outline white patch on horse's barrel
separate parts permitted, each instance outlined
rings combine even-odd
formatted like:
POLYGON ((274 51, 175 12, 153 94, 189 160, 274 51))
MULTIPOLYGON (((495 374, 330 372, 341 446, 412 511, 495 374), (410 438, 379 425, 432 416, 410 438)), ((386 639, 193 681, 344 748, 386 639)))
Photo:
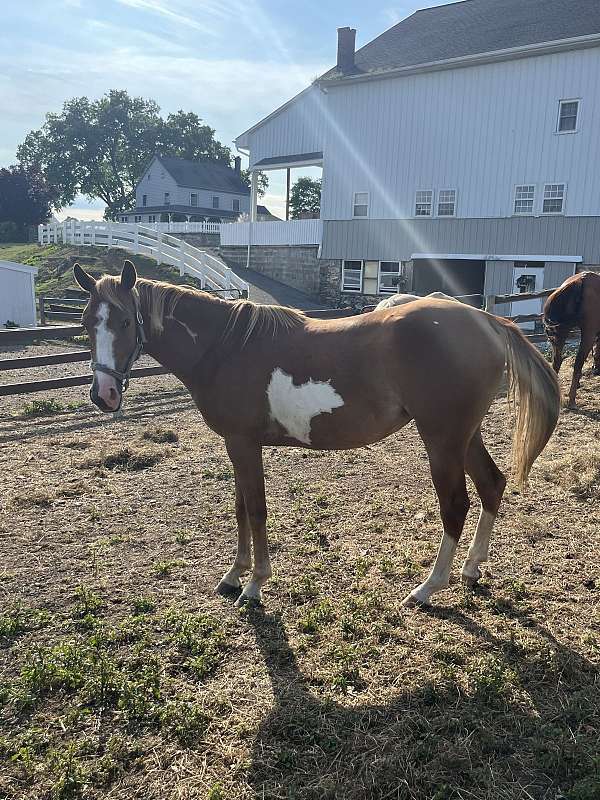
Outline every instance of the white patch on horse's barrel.
POLYGON ((311 445, 310 432, 312 419, 322 413, 332 413, 333 409, 343 406, 344 402, 342 398, 331 385, 331 381, 322 382, 311 380, 299 386, 294 385, 292 377, 278 367, 273 371, 267 390, 269 405, 270 416, 282 426, 289 436, 307 445, 311 445))
POLYGON ((104 365, 115 370, 114 346, 114 334, 108 326, 108 320, 110 308, 108 303, 103 302, 98 305, 96 332, 96 362, 104 365))

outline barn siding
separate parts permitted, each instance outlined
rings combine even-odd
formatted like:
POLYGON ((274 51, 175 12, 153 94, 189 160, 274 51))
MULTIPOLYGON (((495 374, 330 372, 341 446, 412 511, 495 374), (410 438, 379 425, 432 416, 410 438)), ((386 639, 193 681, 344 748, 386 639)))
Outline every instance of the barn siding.
POLYGON ((37 272, 37 268, 5 261, 0 261, 0 326, 4 326, 7 321, 15 322, 21 326, 36 326, 36 309, 34 283, 34 277, 37 272))
POLYGON ((410 260, 414 253, 482 255, 492 261, 494 255, 537 256, 568 256, 581 257, 584 263, 600 264, 600 216, 576 218, 554 216, 541 218, 471 219, 450 219, 446 220, 424 219, 406 221, 390 220, 354 220, 324 221, 322 252, 323 258, 410 260))

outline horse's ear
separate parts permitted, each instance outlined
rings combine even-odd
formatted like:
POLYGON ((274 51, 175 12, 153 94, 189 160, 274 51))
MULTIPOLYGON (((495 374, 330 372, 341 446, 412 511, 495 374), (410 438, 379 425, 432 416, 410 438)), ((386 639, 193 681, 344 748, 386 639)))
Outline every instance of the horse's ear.
POLYGON ((128 291, 132 290, 136 283, 137 279, 137 274, 135 266, 131 260, 125 260, 122 270, 120 281, 122 287, 128 291))
POLYGON ((83 290, 91 294, 96 285, 96 281, 94 277, 83 270, 79 263, 75 263, 73 266, 73 272, 76 281, 83 290))

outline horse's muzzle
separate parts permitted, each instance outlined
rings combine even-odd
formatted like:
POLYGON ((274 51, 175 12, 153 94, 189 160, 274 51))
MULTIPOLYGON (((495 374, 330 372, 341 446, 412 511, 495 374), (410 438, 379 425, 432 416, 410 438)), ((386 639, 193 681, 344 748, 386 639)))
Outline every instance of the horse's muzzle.
POLYGON ((98 409, 104 413, 115 413, 120 410, 122 401, 122 393, 114 391, 118 395, 118 403, 116 396, 113 402, 110 405, 104 398, 100 396, 97 382, 95 378, 89 392, 91 401, 98 409))

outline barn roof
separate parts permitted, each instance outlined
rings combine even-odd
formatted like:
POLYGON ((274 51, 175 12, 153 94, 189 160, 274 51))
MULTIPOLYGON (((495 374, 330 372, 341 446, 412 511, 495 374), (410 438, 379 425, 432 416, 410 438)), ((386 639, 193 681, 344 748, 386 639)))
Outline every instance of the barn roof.
MULTIPOLYGON (((356 74, 379 72, 531 45, 600 34, 600 0, 464 0, 456 3, 420 10, 383 33, 356 52, 356 74)), ((340 77, 335 68, 324 74, 323 79, 340 77)))

